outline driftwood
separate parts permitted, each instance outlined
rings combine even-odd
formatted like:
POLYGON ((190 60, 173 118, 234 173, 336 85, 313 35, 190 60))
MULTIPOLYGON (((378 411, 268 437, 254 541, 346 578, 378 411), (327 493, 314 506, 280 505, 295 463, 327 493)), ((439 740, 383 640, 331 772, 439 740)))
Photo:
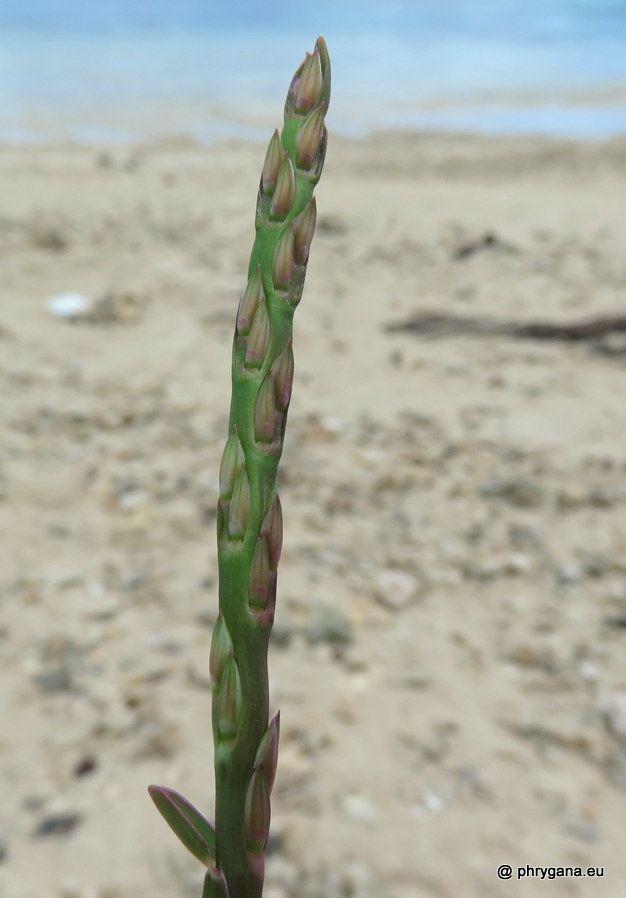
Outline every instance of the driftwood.
POLYGON ((411 333, 427 337, 440 337, 460 335, 501 335, 524 339, 547 340, 573 342, 596 340, 617 333, 626 333, 626 314, 613 314, 587 318, 568 323, 542 320, 533 320, 523 323, 513 320, 434 313, 422 313, 402 322, 392 322, 385 326, 386 332, 411 333))

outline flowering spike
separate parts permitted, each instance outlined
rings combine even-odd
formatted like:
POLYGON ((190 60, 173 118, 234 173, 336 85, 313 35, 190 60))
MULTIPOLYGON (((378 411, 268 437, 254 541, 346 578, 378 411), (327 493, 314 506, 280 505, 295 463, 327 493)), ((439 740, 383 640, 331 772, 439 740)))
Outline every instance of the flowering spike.
POLYGON ((245 804, 244 821, 247 846, 249 852, 256 854, 264 851, 267 843, 271 816, 270 795, 266 773, 262 765, 254 771, 247 791, 245 804))
POLYGON ((294 100, 295 112, 299 114, 305 114, 320 101, 323 84, 323 78, 319 52, 317 48, 305 61, 294 91, 294 100))
POLYGON ((303 171, 309 171, 312 167, 315 160, 318 156, 322 145, 324 130, 324 109, 322 103, 310 112, 304 121, 298 133, 296 140, 296 166, 303 171))
POLYGON ((224 501, 230 500, 237 477, 244 463, 244 453, 235 427, 229 436, 226 443, 220 466, 219 477, 219 485, 220 499, 224 501))
POLYGON ((270 580, 270 576, 269 557, 267 539, 264 535, 260 535, 257 541, 254 552, 252 561, 250 577, 249 598, 250 605, 255 608, 265 608, 269 594, 270 580))
POLYGON ((283 221, 291 209, 295 197, 296 189, 295 176, 293 166, 288 154, 285 153, 279 169, 275 187, 270 208, 270 220, 275 221, 283 221))
POLYGON ((240 471, 234 486, 232 498, 229 511, 228 530, 228 535, 231 540, 243 540, 248 523, 250 506, 250 494, 248 477, 244 466, 240 471))
POLYGON ((261 531, 267 538, 269 558, 269 564, 272 571, 276 570, 281 555, 283 535, 283 526, 282 507, 277 493, 267 514, 261 531))
POLYGON ((314 196, 302 213, 294 220, 294 255, 296 263, 304 266, 308 260, 309 252, 316 225, 316 201, 314 196))
POLYGON ((255 411, 255 440, 260 443, 271 443, 273 439, 275 430, 276 420, 275 390, 271 372, 265 379, 261 386, 257 397, 255 411))
POLYGON ((295 263, 294 254, 294 233, 293 228, 290 224, 286 229, 280 238, 274 251, 272 273, 274 285, 278 290, 285 290, 288 288, 293 275, 295 263))
POLYGON ((203 898, 259 898, 263 890, 264 864, 270 818, 270 792, 275 776, 279 717, 270 722, 266 651, 276 604, 277 569, 282 546, 282 512, 276 492, 276 481, 293 381, 292 317, 303 287, 316 218, 313 191, 323 168, 327 137, 323 119, 330 97, 330 65, 324 40, 319 38, 312 54, 307 54, 293 78, 286 100, 284 127, 273 134, 266 151, 257 200, 255 224, 256 234, 245 288, 239 304, 232 358, 232 397, 225 453, 222 462, 217 516, 220 613, 211 645, 210 673, 212 682, 215 777, 215 862, 205 874, 203 898))
POLYGON ((270 331, 270 323, 265 300, 263 297, 260 301, 251 326, 245 353, 245 366, 251 368, 260 368, 264 361, 269 343, 270 331))
POLYGON ((285 412, 289 404, 291 397, 294 373, 294 358, 292 344, 292 340, 289 339, 288 344, 274 362, 271 371, 275 388, 275 397, 276 409, 281 412, 285 412))
POLYGON ((277 764, 280 723, 280 712, 277 712, 270 722, 269 726, 262 740, 256 755, 255 766, 262 766, 265 771, 269 791, 271 792, 273 787, 277 764))
POLYGON ((251 325, 260 302, 265 298, 264 295, 261 274, 261 266, 257 265, 256 269, 249 279, 243 294, 240 300, 237 316, 237 333, 240 337, 249 335, 251 325))
POLYGON ((220 738, 231 739, 235 737, 238 729, 242 704, 242 695, 240 677, 237 663, 232 655, 229 655, 224 668, 217 698, 217 719, 220 738))
POLYGON ((220 611, 213 631, 211 643, 209 665, 209 672, 214 685, 218 685, 222 677, 223 671, 229 656, 232 652, 232 642, 222 612, 220 611))
POLYGON ((283 155, 283 150, 278 129, 276 129, 269 143, 262 171, 261 182, 261 189, 263 194, 270 197, 274 192, 283 155))

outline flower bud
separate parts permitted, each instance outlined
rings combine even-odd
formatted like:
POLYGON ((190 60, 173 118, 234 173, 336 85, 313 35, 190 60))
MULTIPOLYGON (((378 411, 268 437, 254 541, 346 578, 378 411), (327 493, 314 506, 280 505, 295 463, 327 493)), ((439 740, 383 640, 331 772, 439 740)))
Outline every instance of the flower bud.
POLYGON ((275 221, 280 221, 284 220, 291 208, 295 197, 296 189, 295 176, 292 163, 287 153, 285 153, 279 169, 275 187, 270 208, 270 220, 275 221))
POLYGON ((267 539, 263 534, 258 539, 255 548, 252 561, 250 577, 249 594, 249 602, 252 607, 257 608, 265 608, 268 599, 271 575, 269 565, 269 559, 267 539))
POLYGON ((220 683, 217 701, 217 719, 220 738, 231 739, 236 736, 239 725, 242 703, 242 692, 238 667, 234 657, 230 654, 225 664, 220 683))
POLYGON ((304 266, 308 260, 309 252, 316 225, 316 202, 314 196, 303 211, 294 221, 294 255, 296 263, 304 266))
POLYGON ((261 531, 267 538, 269 562, 270 570, 276 570, 281 555, 283 536, 283 528, 282 507, 277 493, 273 502, 265 518, 261 531))
POLYGON ((229 656, 232 652, 232 642, 221 610, 215 624, 212 636, 209 663, 209 672, 214 684, 219 684, 227 661, 229 656))
POLYGON ((248 523, 250 506, 250 494, 248 478, 246 472, 245 467, 242 467, 236 479, 229 510, 228 533, 230 539, 238 541, 243 540, 248 523))
POLYGON ((322 36, 318 36, 316 43, 315 48, 319 54, 321 67, 322 71, 323 81, 320 99, 323 104, 325 114, 328 109, 330 101, 331 85, 331 67, 330 58, 325 40, 322 36))
POLYGON ((280 712, 277 712, 270 722, 268 729, 263 737, 258 749, 255 761, 255 767, 262 766, 265 772, 267 781, 268 789, 271 792, 274 782, 277 765, 280 722, 280 712))
POLYGON ((283 150, 278 130, 276 129, 269 143, 262 171, 261 182, 261 189, 263 194, 269 196, 273 194, 276 184, 283 156, 283 150))
POLYGON ((244 292, 241 297, 237 314, 237 333, 240 337, 249 335, 251 325, 260 302, 264 299, 264 295, 261 274, 261 267, 259 264, 255 271, 249 279, 244 292))
POLYGON ((270 333, 270 323, 265 299, 261 298, 258 307, 254 316, 248 337, 245 356, 245 366, 252 368, 260 368, 263 364, 269 343, 270 333))
POLYGON ((275 393, 273 380, 270 372, 263 382, 258 393, 255 408, 255 440, 260 443, 271 443, 274 436, 276 421, 276 416, 275 393))
POLYGON ((219 475, 219 485, 220 499, 227 502, 231 498, 236 480, 245 460, 242 446, 235 428, 228 438, 225 447, 220 466, 219 475))
POLYGON ((308 56, 302 68, 299 78, 294 86, 294 106, 297 114, 307 114, 312 107, 318 103, 321 97, 323 80, 319 51, 316 47, 312 55, 308 56))
POLYGON ((309 172, 320 151, 325 130, 324 123, 324 109, 321 104, 310 112, 304 121, 298 133, 296 140, 296 163, 299 169, 309 172))
POLYGON ((280 238, 274 252, 272 274, 274 285, 278 290, 286 290, 289 286, 293 273, 295 264, 294 253, 294 234, 292 226, 288 226, 280 238))
POLYGON ((266 774, 263 767, 258 767, 253 773, 246 795, 244 817, 244 824, 247 847, 249 852, 256 853, 262 853, 266 847, 269 831, 271 814, 270 795, 266 774))
POLYGON ((275 389, 275 399, 276 409, 281 412, 285 412, 289 404, 291 396, 294 372, 294 358, 291 338, 287 345, 274 362, 271 371, 275 389))

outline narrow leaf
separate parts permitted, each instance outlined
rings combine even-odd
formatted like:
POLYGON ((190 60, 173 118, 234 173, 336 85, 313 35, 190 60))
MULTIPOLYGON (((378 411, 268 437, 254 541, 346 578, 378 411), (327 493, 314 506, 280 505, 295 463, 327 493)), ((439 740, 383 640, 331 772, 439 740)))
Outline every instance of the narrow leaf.
POLYGON ((215 831, 203 815, 180 794, 173 790, 163 787, 151 785, 148 789, 150 795, 160 813, 173 831, 189 851, 202 863, 207 867, 215 865, 215 831))

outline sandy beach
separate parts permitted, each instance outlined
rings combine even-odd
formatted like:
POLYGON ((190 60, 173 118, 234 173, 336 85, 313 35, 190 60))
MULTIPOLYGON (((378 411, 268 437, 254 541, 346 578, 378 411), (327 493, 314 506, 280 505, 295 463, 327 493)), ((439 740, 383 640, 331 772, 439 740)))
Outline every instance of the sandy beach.
MULTIPOLYGON (((537 895, 624 898, 624 806, 626 783, 626 336, 618 332, 575 341, 521 337, 513 328, 535 321, 567 323, 626 312, 625 137, 603 142, 383 133, 358 141, 332 135, 324 175, 317 190, 319 217, 305 292, 295 319, 296 376, 280 482, 286 529, 270 663, 272 709, 281 709, 281 742, 265 896, 272 898, 525 898, 537 895), (531 877, 526 868, 597 868, 603 875, 531 877), (421 315, 452 316, 432 327, 388 328, 421 315), (502 864, 512 865, 511 881, 497 878, 502 864)), ((253 212, 264 145, 238 142, 206 146, 175 138, 134 146, 0 145, 0 360, 3 386, 0 410, 0 709, 0 898, 199 898, 203 871, 168 832, 145 792, 149 782, 175 787, 211 816, 213 783, 208 650, 217 608, 215 533, 217 473, 226 432, 232 326, 253 239, 253 212), (68 319, 48 300, 68 291, 85 297, 84 309, 68 319)))

